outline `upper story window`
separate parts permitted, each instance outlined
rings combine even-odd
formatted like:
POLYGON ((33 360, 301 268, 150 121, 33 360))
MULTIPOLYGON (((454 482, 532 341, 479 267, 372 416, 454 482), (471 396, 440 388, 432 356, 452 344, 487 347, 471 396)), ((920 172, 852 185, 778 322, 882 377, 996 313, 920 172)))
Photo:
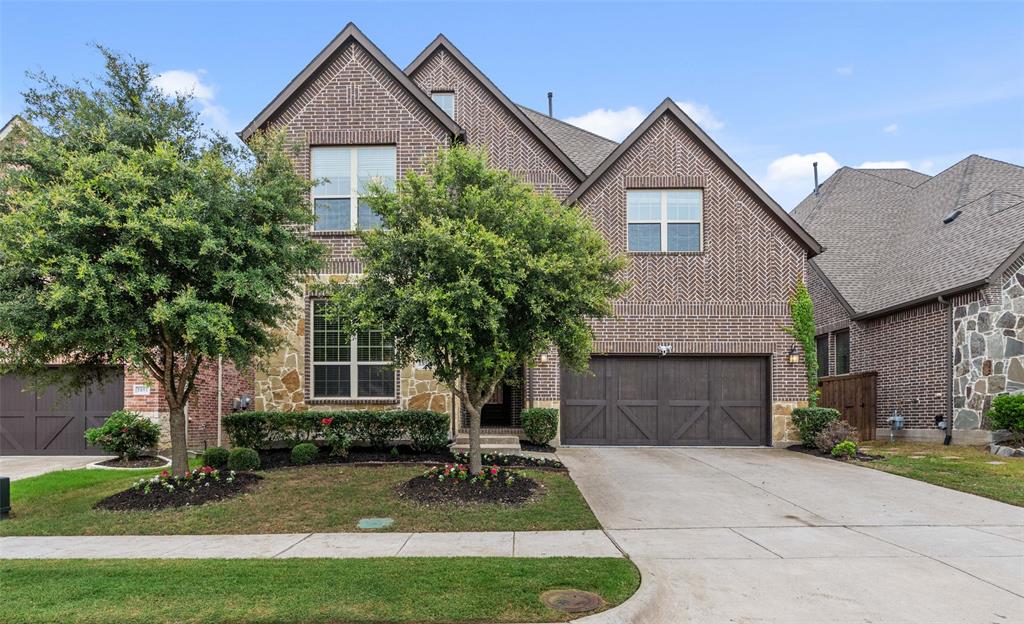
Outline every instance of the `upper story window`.
POLYGON ((700 252, 703 248, 702 232, 703 218, 703 197, 701 189, 683 189, 679 190, 627 190, 628 236, 628 250, 632 252, 700 252))
POLYGON ((316 218, 314 229, 318 231, 371 229, 381 226, 380 218, 361 197, 367 193, 370 181, 375 180, 393 190, 396 176, 396 148, 392 146, 368 146, 364 147, 311 147, 311 169, 313 180, 324 180, 312 189, 313 207, 316 218))
POLYGON ((455 116, 455 93, 448 91, 431 92, 431 98, 448 116, 454 120, 455 116))
POLYGON ((360 331, 352 335, 343 332, 337 319, 329 315, 326 302, 316 299, 313 304, 312 360, 313 398, 394 398, 396 377, 393 365, 394 354, 393 343, 378 331, 360 331))

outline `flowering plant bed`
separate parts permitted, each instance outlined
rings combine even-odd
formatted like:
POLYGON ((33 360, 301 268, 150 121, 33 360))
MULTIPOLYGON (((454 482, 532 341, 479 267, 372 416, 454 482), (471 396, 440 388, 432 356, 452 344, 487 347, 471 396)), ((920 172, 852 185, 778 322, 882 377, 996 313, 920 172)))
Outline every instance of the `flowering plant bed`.
POLYGON ((481 474, 472 475, 467 464, 448 464, 427 469, 422 475, 414 478, 399 487, 400 493, 424 504, 475 503, 494 503, 506 505, 521 505, 544 487, 534 480, 496 465, 484 466, 481 474))
POLYGON ((148 510, 153 511, 175 507, 194 506, 230 498, 252 489, 262 477, 249 473, 224 472, 207 466, 188 471, 184 477, 175 477, 166 470, 150 478, 141 478, 128 489, 103 499, 96 503, 95 509, 122 511, 148 510))

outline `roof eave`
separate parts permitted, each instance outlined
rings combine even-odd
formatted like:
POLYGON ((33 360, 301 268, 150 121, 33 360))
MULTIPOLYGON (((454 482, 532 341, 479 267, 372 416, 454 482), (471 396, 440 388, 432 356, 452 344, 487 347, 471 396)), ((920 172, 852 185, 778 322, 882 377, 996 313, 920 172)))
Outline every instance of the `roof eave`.
POLYGON ((666 98, 583 182, 564 202, 568 205, 573 204, 664 114, 670 113, 675 117, 743 184, 769 209, 780 223, 791 232, 806 250, 810 259, 822 251, 822 246, 778 204, 687 115, 671 98, 666 98))
POLYGON ((985 286, 989 284, 989 278, 986 277, 924 296, 876 310, 861 313, 851 316, 851 320, 860 321, 868 320, 884 316, 932 302, 937 301, 940 297, 944 298, 972 291, 985 286))
POLYGON ((547 150, 581 182, 588 176, 538 126, 525 115, 519 107, 513 102, 448 39, 443 34, 439 34, 406 68, 404 73, 409 77, 440 48, 444 49, 455 57, 457 61, 515 117, 529 131, 542 143, 547 150))
POLYGON ((260 128, 264 126, 321 68, 336 52, 351 39, 361 46, 379 63, 405 88, 455 137, 463 136, 465 131, 416 86, 407 75, 350 21, 332 41, 328 43, 278 95, 238 134, 243 141, 247 140, 260 128))

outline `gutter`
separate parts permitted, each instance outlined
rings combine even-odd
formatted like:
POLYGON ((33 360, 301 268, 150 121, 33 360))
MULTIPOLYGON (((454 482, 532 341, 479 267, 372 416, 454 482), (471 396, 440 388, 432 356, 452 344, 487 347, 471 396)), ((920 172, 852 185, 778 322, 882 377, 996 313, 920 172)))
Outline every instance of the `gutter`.
POLYGON ((953 303, 943 295, 938 295, 936 300, 940 304, 946 306, 948 318, 948 329, 947 333, 948 347, 948 355, 949 359, 947 367, 947 404, 945 417, 948 421, 945 428, 945 436, 943 442, 944 446, 949 446, 952 441, 952 433, 954 421, 953 416, 953 372, 954 350, 953 326, 954 322, 953 317, 953 303))
POLYGON ((935 294, 929 295, 878 310, 858 314, 851 316, 851 320, 860 321, 867 320, 883 316, 906 309, 911 308, 937 300, 936 297, 942 303, 946 303, 947 297, 977 289, 985 286, 989 284, 989 278, 983 278, 966 284, 945 290, 935 294))

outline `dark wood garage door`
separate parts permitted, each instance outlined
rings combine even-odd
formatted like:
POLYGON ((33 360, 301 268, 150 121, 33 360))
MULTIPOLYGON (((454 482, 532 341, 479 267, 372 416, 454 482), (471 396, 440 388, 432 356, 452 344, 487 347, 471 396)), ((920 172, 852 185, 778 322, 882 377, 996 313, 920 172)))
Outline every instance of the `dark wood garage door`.
POLYGON ((768 358, 757 357, 596 357, 591 360, 592 376, 563 370, 561 381, 562 443, 589 445, 767 445, 770 441, 768 374, 768 358))
POLYGON ((101 454, 101 449, 87 446, 84 437, 84 429, 98 426, 114 411, 124 406, 123 377, 122 372, 107 380, 103 386, 95 386, 71 396, 59 393, 54 387, 39 393, 29 390, 25 380, 15 375, 0 375, 0 455, 58 455, 101 454))

